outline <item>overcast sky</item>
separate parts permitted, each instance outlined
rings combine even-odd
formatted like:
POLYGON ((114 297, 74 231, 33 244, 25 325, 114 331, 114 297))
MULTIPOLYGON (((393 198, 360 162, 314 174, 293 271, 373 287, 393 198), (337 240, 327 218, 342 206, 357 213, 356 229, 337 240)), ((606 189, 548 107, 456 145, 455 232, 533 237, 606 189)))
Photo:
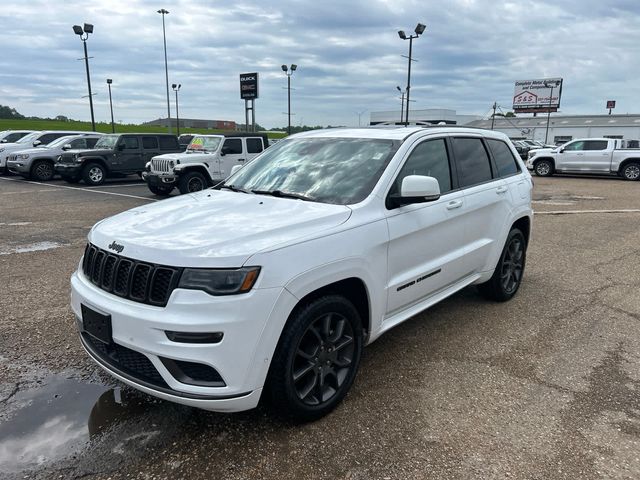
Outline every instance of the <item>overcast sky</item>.
MULTIPOLYGON (((286 78, 279 65, 297 63, 298 67, 292 78, 292 124, 357 125, 359 111, 365 124, 371 111, 401 109, 396 85, 406 86, 408 42, 398 38, 397 30, 413 31, 417 22, 427 24, 427 30, 413 45, 414 62, 412 69, 411 109, 450 108, 461 114, 486 114, 495 100, 506 109, 510 109, 515 79, 564 77, 561 111, 566 114, 605 113, 605 100, 617 99, 616 113, 640 113, 640 58, 640 0, 553 0, 525 1, 480 0, 254 1, 119 1, 31 0, 24 2, 2 0, 0 19, 0 104, 12 106, 25 115, 49 116, 64 115, 77 119, 89 120, 85 72, 82 58, 82 44, 71 28, 73 24, 93 23, 95 30, 88 41, 96 120, 109 121, 107 78, 112 78, 115 120, 130 124, 167 116, 161 15, 156 11, 163 7, 171 11, 166 17, 169 83, 180 83, 180 117, 244 121, 244 103, 239 96, 239 73, 257 71, 260 75, 260 97, 256 102, 256 121, 266 127, 286 126, 286 78)), ((171 91, 171 111, 175 116, 175 97, 171 91)))

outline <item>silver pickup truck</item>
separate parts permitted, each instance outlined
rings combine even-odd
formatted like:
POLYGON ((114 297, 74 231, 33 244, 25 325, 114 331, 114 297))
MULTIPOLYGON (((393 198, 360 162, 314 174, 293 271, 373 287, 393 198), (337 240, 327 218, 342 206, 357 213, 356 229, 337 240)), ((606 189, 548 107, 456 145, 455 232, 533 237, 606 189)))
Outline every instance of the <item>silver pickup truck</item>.
POLYGON ((556 173, 573 173, 617 175, 627 180, 638 180, 640 176, 640 151, 637 140, 625 140, 601 138, 575 139, 556 148, 537 149, 529 151, 526 164, 528 169, 540 176, 550 176, 556 173))

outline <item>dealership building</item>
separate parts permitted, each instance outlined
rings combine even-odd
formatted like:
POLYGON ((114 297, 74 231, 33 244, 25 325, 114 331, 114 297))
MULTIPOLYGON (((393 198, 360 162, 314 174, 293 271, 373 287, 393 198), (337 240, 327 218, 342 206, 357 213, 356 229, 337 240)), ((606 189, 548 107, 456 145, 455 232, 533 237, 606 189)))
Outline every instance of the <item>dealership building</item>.
MULTIPOLYGON (((640 139, 640 114, 602 115, 564 115, 552 114, 550 118, 547 143, 554 144, 561 144, 576 138, 587 138, 600 137, 622 139, 640 139)), ((537 116, 517 117, 496 117, 493 128, 506 134, 513 139, 529 139, 544 142, 547 128, 547 114, 542 114, 537 116)), ((472 121, 466 125, 473 127, 491 129, 492 125, 492 119, 472 121)))
MULTIPOLYGON (((464 125, 474 120, 482 119, 484 117, 477 115, 461 115, 457 114, 456 110, 446 109, 432 109, 410 110, 409 115, 409 123, 413 125, 436 125, 440 124, 453 125, 464 125)), ((401 119, 401 113, 399 108, 397 111, 382 111, 370 113, 370 125, 403 125, 404 120, 401 119)))

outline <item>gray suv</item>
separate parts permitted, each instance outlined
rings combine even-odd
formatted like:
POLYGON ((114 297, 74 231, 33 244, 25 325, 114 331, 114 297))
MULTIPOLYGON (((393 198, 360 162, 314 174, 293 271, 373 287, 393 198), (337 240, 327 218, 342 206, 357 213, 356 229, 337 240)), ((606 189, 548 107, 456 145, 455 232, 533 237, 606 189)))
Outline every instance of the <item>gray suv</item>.
POLYGON ((74 150, 81 150, 92 149, 103 134, 89 134, 85 135, 73 135, 61 137, 47 145, 19 151, 13 153, 8 156, 7 164, 7 168, 10 172, 18 174, 24 177, 40 181, 47 181, 52 179, 55 173, 54 166, 57 159, 63 152, 70 152, 74 150))

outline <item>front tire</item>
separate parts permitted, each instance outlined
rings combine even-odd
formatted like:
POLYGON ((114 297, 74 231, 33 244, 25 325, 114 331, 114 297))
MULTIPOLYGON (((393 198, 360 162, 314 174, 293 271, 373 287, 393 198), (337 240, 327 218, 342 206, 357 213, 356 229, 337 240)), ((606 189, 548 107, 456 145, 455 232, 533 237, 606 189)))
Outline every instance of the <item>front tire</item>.
POLYGON ((208 183, 206 177, 201 173, 196 171, 192 171, 180 176, 178 184, 178 188, 181 194, 191 193, 203 190, 208 187, 208 183))
POLYGON ((83 168, 82 178, 87 185, 96 186, 101 185, 104 181, 106 177, 106 171, 105 167, 98 163, 90 163, 83 168))
POLYGON ((339 295, 327 295, 314 300, 295 311, 285 326, 270 367, 267 385, 270 392, 273 405, 279 413, 299 421, 309 421, 317 419, 327 414, 335 408, 346 395, 354 380, 360 361, 363 345, 363 333, 361 319, 356 309, 350 301, 339 295))
POLYGON ((637 181, 640 177, 640 163, 633 162, 626 164, 623 168, 621 172, 621 176, 626 180, 633 181, 637 181))
POLYGON ((47 181, 51 180, 54 176, 54 167, 52 162, 45 160, 36 160, 32 166, 31 171, 31 176, 34 180, 43 181, 47 181))
POLYGON ((534 170, 537 175, 543 177, 551 176, 554 172, 554 170, 552 162, 548 160, 540 160, 534 164, 534 170))
POLYGON ((526 241, 522 232, 518 228, 513 228, 509 233, 497 265, 493 274, 490 280, 477 286, 478 289, 484 297, 496 301, 503 302, 511 299, 517 292, 521 283, 525 267, 526 257, 526 241))

